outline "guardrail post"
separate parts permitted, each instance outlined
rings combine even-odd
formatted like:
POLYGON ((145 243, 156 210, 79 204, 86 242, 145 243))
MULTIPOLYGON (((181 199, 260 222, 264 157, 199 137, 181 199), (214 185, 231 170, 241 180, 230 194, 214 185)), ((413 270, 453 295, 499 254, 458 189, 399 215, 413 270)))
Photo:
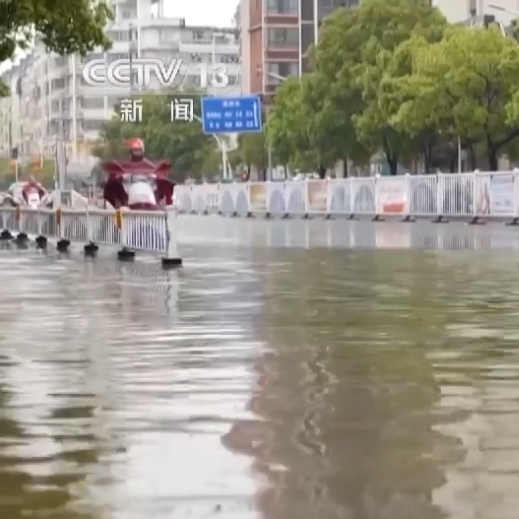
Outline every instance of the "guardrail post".
POLYGON ((515 226, 519 225, 519 170, 515 168, 512 173, 513 177, 513 188, 514 194, 513 198, 514 202, 514 214, 513 218, 511 222, 508 222, 504 225, 511 226, 515 226))
POLYGON ((412 196, 411 181, 411 177, 409 173, 405 173, 405 214, 402 222, 408 223, 412 223, 416 222, 416 218, 411 215, 411 204, 412 196))
POLYGON ((217 183, 218 201, 218 207, 217 214, 221 216, 222 214, 223 216, 222 207, 222 196, 223 198, 221 186, 222 187, 221 181, 217 183))
POLYGON ((42 210, 38 210, 36 218, 37 218, 37 236, 35 240, 38 249, 45 249, 48 243, 48 239, 43 234, 43 224, 46 213, 42 213, 42 210))
POLYGON ((124 212, 122 208, 116 210, 115 218, 116 224, 121 236, 122 249, 118 251, 117 256, 119 261, 129 262, 135 260, 135 252, 128 248, 128 228, 127 230, 128 223, 128 219, 124 217, 124 212))
POLYGON ((350 177, 350 178, 346 179, 348 184, 349 184, 349 195, 348 193, 349 199, 349 203, 350 213, 348 219, 351 220, 355 220, 356 216, 355 211, 355 184, 354 180, 356 179, 350 177))
POLYGON ((449 221, 443 217, 442 213, 443 211, 443 192, 441 178, 441 173, 436 173, 436 195, 437 217, 433 221, 433 223, 448 223, 449 221))
POLYGON ((248 218, 252 218, 253 216, 251 198, 251 184, 249 180, 246 185, 246 195, 248 211, 247 210, 246 217, 248 218))
POLYGON ((13 239, 14 237, 9 228, 8 223, 13 216, 13 207, 7 208, 4 207, 2 210, 3 214, 2 221, 3 219, 3 228, 0 234, 0 241, 8 241, 13 239))
POLYGON ((93 236, 92 224, 90 216, 89 206, 87 204, 86 211, 86 232, 88 243, 84 245, 84 255, 90 257, 95 257, 99 249, 98 245, 94 243, 93 236))
POLYGON ((16 209, 15 216, 17 223, 17 229, 18 233, 15 240, 17 245, 22 247, 26 247, 29 240, 29 235, 25 232, 25 228, 26 214, 22 210, 21 206, 17 206, 16 209))
POLYGON ((379 198, 378 187, 378 183, 380 178, 380 174, 376 174, 374 178, 374 196, 375 214, 373 218, 372 217, 372 221, 380 221, 382 222, 386 220, 382 217, 382 216, 378 214, 379 198))
POLYGON ((63 214, 61 204, 56 211, 56 221, 58 228, 58 235, 59 239, 56 245, 57 251, 61 253, 67 253, 70 246, 70 240, 66 239, 64 229, 63 214))
POLYGON ((172 269, 182 267, 182 260, 179 255, 177 239, 178 235, 178 215, 175 208, 168 208, 165 212, 166 242, 166 255, 161 261, 164 269, 172 269))
MULTIPOLYGON (((469 225, 483 225, 486 223, 483 222, 478 214, 478 191, 479 184, 478 179, 481 177, 478 177, 478 170, 475 170, 472 175, 472 203, 473 207, 472 212, 473 213, 472 218, 469 222, 469 225)), ((490 177, 490 182, 492 181, 492 177, 490 177)), ((490 205, 490 200, 488 200, 488 204, 490 205)), ((490 207, 488 209, 490 212, 490 207)))
POLYGON ((304 178, 303 180, 304 184, 304 213, 303 218, 305 219, 309 219, 310 215, 311 207, 310 207, 309 186, 308 188, 309 183, 309 179, 308 178, 304 178))

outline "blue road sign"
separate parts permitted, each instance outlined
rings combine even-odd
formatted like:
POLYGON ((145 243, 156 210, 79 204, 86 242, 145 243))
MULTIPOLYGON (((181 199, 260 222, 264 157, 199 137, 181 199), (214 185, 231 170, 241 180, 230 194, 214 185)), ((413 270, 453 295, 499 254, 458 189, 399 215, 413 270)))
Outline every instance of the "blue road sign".
POLYGON ((241 97, 203 97, 201 106, 203 131, 207 134, 232 133, 262 132, 261 103, 259 96, 243 96, 241 97))

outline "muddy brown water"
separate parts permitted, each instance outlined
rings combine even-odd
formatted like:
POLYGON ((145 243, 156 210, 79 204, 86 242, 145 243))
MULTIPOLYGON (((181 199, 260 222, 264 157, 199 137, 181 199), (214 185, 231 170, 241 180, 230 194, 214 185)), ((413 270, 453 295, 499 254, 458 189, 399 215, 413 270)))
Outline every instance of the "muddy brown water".
POLYGON ((183 518, 348 519, 516 519, 519 504, 519 231, 498 226, 477 227, 327 222, 275 222, 208 219, 184 218, 180 238, 187 267, 181 272, 162 273, 153 261, 142 257, 132 265, 119 265, 105 255, 94 261, 12 249, 0 251, 0 518, 104 519, 183 518))

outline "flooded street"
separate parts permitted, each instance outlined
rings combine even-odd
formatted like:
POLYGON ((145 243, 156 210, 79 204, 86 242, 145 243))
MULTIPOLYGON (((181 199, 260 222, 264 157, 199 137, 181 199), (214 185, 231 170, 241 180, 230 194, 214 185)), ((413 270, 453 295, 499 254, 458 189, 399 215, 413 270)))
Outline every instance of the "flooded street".
POLYGON ((180 243, 185 263, 184 271, 163 273, 156 262, 141 258, 133 264, 118 264, 111 258, 62 258, 33 251, 0 250, 0 517, 7 519, 207 519, 516 519, 519 499, 519 229, 505 227, 329 221, 259 221, 187 217, 182 222, 180 243))

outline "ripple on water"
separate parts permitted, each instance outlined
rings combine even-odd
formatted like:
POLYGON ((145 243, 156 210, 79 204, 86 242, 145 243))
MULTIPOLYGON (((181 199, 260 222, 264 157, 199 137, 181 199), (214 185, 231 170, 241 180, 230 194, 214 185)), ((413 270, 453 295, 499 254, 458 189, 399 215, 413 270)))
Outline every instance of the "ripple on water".
POLYGON ((517 490, 519 466, 519 368, 517 342, 517 256, 491 250, 488 231, 448 226, 428 227, 425 241, 420 225, 397 228, 340 222, 287 222, 268 228, 261 221, 241 223, 220 220, 206 224, 206 245, 200 234, 187 244, 188 266, 182 273, 163 273, 144 263, 116 266, 108 262, 59 261, 28 253, 0 254, 0 352, 0 510, 2 517, 49 516, 59 519, 156 517, 302 519, 328 518, 515 519, 519 505, 517 490), (401 233, 414 250, 343 250, 339 247, 393 245, 401 233), (228 236, 227 245, 211 248, 219 233, 228 236), (424 241, 445 250, 421 250, 424 241))
MULTIPOLYGON (((254 377, 249 367, 261 343, 252 341, 246 320, 225 324, 225 309, 219 307, 220 327, 212 311, 235 291, 217 287, 204 292, 191 290, 177 273, 165 275, 146 266, 136 280, 135 265, 131 271, 102 264, 94 267, 78 262, 61 262, 60 266, 40 258, 14 262, 0 255, 0 283, 13 297, 0 299, 1 341, 6 360, 0 365, 0 400, 5 418, 0 434, 4 454, 0 459, 1 479, 21 477, 27 484, 17 487, 10 502, 0 497, 0 510, 21 516, 23 510, 41 513, 52 508, 57 517, 75 517, 74 513, 108 514, 112 517, 205 517, 217 512, 233 517, 252 517, 251 504, 254 489, 249 462, 222 447, 221 438, 237 420, 251 416, 245 409, 254 377), (179 291, 188 303, 179 311, 179 291)), ((247 311, 258 307, 251 303, 247 311)))

